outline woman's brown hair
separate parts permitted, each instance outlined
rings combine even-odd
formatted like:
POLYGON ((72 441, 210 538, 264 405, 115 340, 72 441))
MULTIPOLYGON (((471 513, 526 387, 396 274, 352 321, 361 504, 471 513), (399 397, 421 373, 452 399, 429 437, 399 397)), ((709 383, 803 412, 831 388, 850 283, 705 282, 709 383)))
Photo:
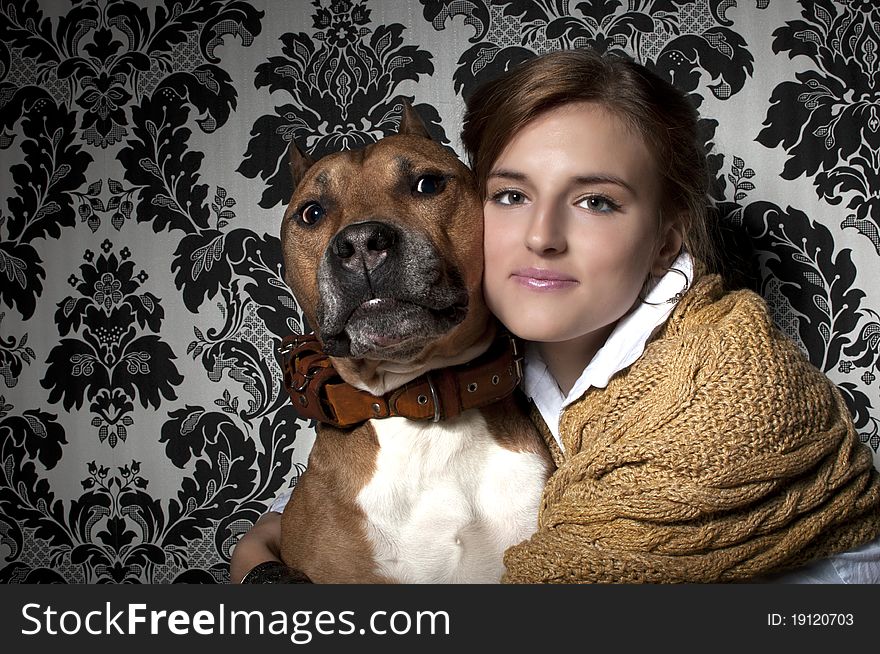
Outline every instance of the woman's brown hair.
POLYGON ((573 102, 594 102, 604 107, 639 133, 652 153, 662 179, 663 196, 661 210, 664 216, 676 216, 681 224, 685 247, 694 258, 698 272, 714 268, 714 254, 709 235, 707 206, 709 181, 705 150, 698 133, 698 115, 685 94, 640 64, 619 57, 603 56, 591 49, 578 49, 553 52, 531 59, 478 89, 468 99, 461 138, 481 191, 485 196, 487 179, 492 167, 514 135, 525 125, 548 110, 573 102))

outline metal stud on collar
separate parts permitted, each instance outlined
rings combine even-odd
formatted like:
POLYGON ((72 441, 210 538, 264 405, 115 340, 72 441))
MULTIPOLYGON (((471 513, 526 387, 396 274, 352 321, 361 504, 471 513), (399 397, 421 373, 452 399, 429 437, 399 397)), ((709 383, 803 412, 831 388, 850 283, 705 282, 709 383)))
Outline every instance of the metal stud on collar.
POLYGON ((439 422, 441 418, 441 414, 439 398, 438 394, 430 374, 426 377, 434 405, 434 415, 432 421, 435 422, 439 422))

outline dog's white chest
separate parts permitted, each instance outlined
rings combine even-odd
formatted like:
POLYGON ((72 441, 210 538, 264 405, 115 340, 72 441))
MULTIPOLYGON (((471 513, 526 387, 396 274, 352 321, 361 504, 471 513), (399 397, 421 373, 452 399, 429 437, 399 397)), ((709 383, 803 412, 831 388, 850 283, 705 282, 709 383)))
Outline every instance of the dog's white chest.
POLYGON ((488 430, 483 415, 471 410, 455 420, 443 423, 418 423, 398 417, 372 421, 380 445, 375 474, 356 499, 367 517, 367 535, 371 542, 380 573, 400 583, 493 583, 499 581, 503 571, 502 554, 506 548, 527 538, 536 529, 537 513, 546 474, 546 461, 537 454, 511 451, 499 446, 488 430))

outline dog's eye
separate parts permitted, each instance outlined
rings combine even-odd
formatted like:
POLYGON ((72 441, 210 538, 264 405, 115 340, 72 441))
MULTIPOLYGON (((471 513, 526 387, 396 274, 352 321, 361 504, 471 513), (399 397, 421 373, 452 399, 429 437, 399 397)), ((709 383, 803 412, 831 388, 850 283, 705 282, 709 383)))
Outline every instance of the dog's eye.
POLYGON ((319 204, 315 202, 310 202, 300 209, 299 216, 304 224, 309 225, 314 225, 325 216, 325 209, 319 204))
POLYGON ((414 192, 426 195, 432 195, 441 192, 445 185, 445 180, 443 177, 436 175, 424 175, 417 178, 414 188, 414 192))

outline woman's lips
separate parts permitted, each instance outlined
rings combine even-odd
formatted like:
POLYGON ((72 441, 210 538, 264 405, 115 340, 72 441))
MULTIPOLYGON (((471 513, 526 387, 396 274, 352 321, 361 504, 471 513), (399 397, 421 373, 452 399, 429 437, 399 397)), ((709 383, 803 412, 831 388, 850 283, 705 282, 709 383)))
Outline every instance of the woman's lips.
POLYGON ((567 289, 577 285, 579 282, 575 279, 563 273, 545 269, 528 268, 514 271, 511 276, 515 282, 528 289, 542 291, 551 291, 567 289))

